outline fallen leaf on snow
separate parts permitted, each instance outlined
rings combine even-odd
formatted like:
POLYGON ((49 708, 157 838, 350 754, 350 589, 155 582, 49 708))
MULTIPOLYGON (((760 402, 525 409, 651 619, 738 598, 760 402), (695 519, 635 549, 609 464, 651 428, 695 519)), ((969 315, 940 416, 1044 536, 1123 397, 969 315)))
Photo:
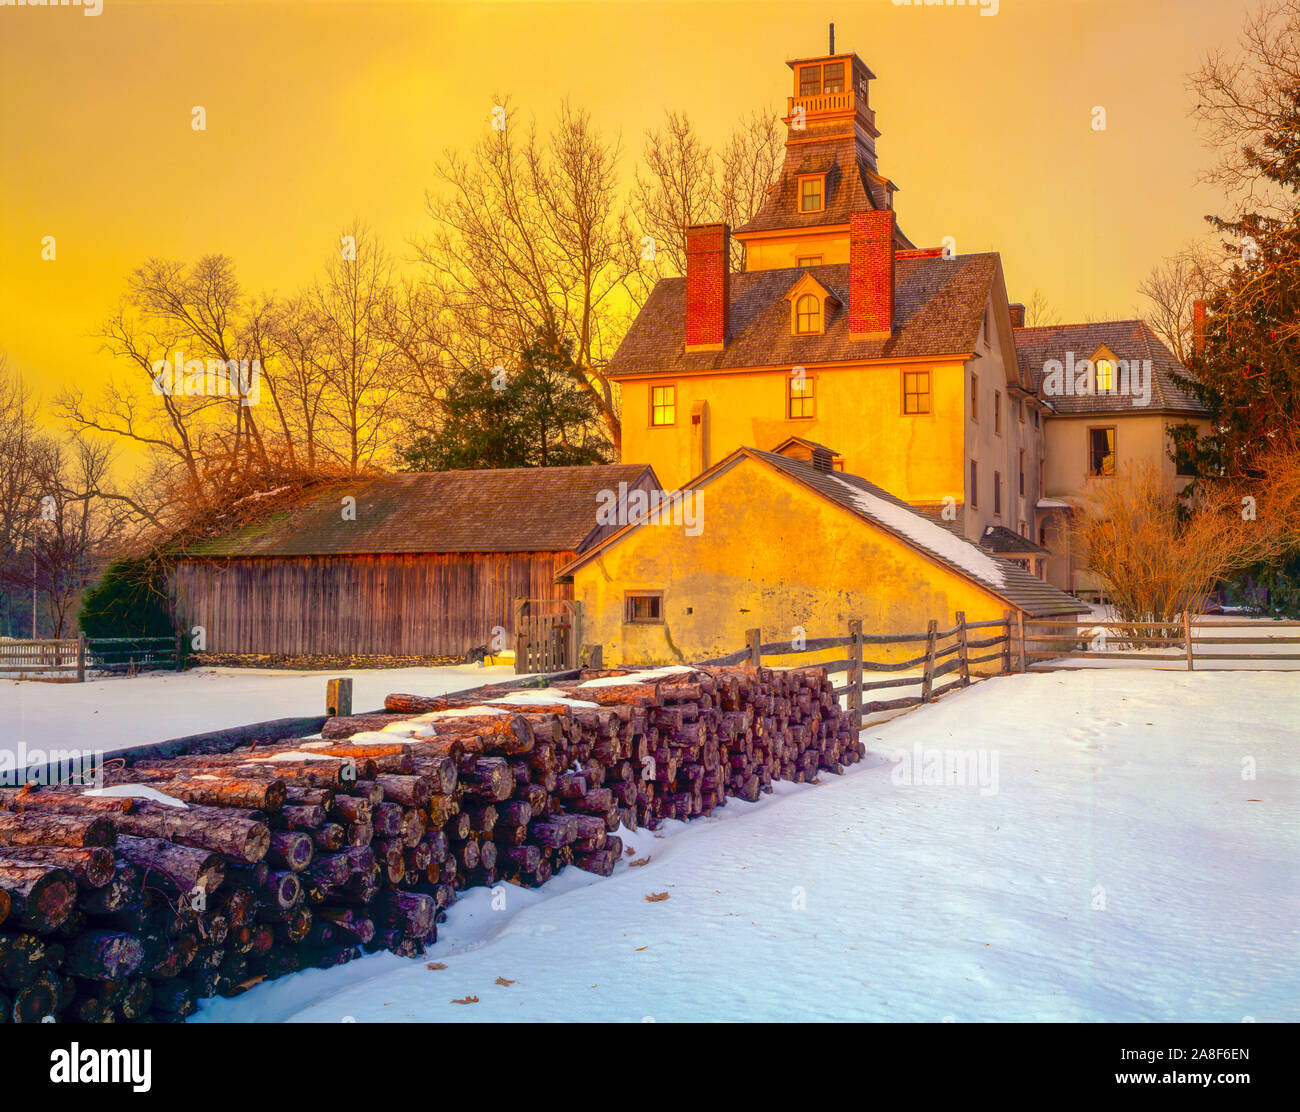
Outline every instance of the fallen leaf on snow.
POLYGON ((651 859, 649 856, 629 862, 629 867, 637 867, 646 865, 651 859))
POLYGON ((508 986, 515 983, 517 981, 498 976, 494 983, 501 986, 508 986))
POLYGON ((431 962, 426 964, 426 969, 435 971, 440 970, 444 970, 447 968, 446 964, 439 962, 431 962))
POLYGON ((470 995, 462 999, 452 999, 451 1003, 464 1005, 479 1002, 479 997, 472 995, 470 995))
POLYGON ((669 899, 669 894, 665 892, 661 893, 653 893, 646 896, 645 899, 649 902, 657 902, 669 899))

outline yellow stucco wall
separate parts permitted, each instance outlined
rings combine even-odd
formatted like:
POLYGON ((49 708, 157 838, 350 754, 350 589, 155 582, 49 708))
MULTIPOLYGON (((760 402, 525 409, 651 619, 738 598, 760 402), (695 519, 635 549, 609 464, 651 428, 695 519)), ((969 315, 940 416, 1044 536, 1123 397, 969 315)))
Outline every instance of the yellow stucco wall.
POLYGON ((816 415, 809 419, 788 419, 787 398, 791 368, 671 378, 635 379, 623 382, 623 460, 649 463, 666 488, 677 488, 742 445, 770 451, 791 435, 817 441, 843 454, 847 472, 861 475, 906 501, 939 502, 947 495, 962 501, 964 489, 964 457, 965 369, 960 362, 935 364, 853 365, 827 369, 811 367, 805 372, 816 383, 816 415), (902 414, 902 374, 904 370, 931 369, 931 413, 921 415, 902 414), (676 424, 651 428, 649 402, 652 385, 676 385, 676 424), (697 428, 690 420, 694 404, 707 401, 706 446, 702 467, 697 428))
MULTIPOLYGON (((931 618, 950 628, 957 610, 964 610, 969 621, 1001 619, 1007 604, 991 593, 922 556, 908 546, 753 459, 744 459, 703 487, 702 530, 693 538, 680 526, 646 525, 634 530, 574 573, 574 596, 583 603, 583 642, 602 644, 606 665, 672 663, 710 659, 745 648, 747 629, 760 627, 764 642, 791 638, 800 626, 809 638, 844 635, 850 618, 862 618, 865 633, 922 632, 931 618), (663 591, 663 624, 624 623, 624 597, 628 590, 663 591)), ((915 646, 886 652, 868 650, 868 659, 895 660, 917 655, 915 646)), ((848 651, 838 649, 827 657, 842 658, 848 651)))

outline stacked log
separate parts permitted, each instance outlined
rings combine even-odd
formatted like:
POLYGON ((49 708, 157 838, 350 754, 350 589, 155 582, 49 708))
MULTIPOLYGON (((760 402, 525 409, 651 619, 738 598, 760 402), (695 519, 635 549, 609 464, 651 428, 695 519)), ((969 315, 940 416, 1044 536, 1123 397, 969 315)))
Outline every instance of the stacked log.
POLYGON ((415 957, 434 941, 448 908, 467 887, 507 882, 534 888, 568 865, 608 876, 624 853, 619 831, 708 815, 732 796, 754 801, 778 779, 804 781, 860 760, 864 750, 822 671, 739 667, 628 672, 589 672, 540 692, 491 687, 445 696, 390 695, 383 714, 330 719, 319 739, 298 739, 197 756, 139 759, 105 773, 109 785, 135 785, 136 797, 93 796, 68 788, 0 789, 0 1022, 57 1018, 86 1022, 184 1020, 205 997, 242 993, 255 984, 309 967, 328 968, 380 948, 415 957))

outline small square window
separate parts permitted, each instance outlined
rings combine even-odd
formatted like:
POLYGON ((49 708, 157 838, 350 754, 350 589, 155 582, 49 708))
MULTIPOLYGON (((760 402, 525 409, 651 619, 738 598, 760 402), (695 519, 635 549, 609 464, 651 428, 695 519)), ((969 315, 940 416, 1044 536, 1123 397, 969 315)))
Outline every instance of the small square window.
POLYGON ((823 192, 824 186, 824 180, 822 176, 800 178, 800 193, 799 208, 802 213, 821 212, 824 206, 823 192))
POLYGON ((903 371, 903 414, 929 414, 931 405, 930 370, 921 371, 903 371))
POLYGON ((822 68, 823 83, 822 88, 822 93, 842 93, 844 89, 845 65, 843 61, 832 63, 827 63, 822 68))
POLYGON ((797 267, 804 268, 822 265, 823 257, 819 255, 814 256, 802 256, 797 258, 797 267))
POLYGON ((663 624, 663 591, 653 592, 628 592, 625 596, 625 622, 633 624, 663 624))
POLYGON ((808 65, 799 68, 799 88, 801 97, 820 95, 822 89, 821 65, 808 65))
POLYGON ((651 387, 651 426, 670 426, 675 424, 675 385, 651 387))

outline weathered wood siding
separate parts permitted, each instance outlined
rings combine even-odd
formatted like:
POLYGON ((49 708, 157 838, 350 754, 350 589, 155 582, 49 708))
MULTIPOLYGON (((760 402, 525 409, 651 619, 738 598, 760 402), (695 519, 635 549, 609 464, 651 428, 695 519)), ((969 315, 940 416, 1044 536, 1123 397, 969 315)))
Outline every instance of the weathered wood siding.
POLYGON ((208 652, 327 654, 456 655, 488 643, 495 625, 506 628, 513 648, 513 603, 516 598, 572 598, 572 586, 554 583, 555 572, 575 555, 571 552, 548 553, 383 555, 367 556, 196 560, 177 564, 171 584, 183 629, 204 626, 208 652))

